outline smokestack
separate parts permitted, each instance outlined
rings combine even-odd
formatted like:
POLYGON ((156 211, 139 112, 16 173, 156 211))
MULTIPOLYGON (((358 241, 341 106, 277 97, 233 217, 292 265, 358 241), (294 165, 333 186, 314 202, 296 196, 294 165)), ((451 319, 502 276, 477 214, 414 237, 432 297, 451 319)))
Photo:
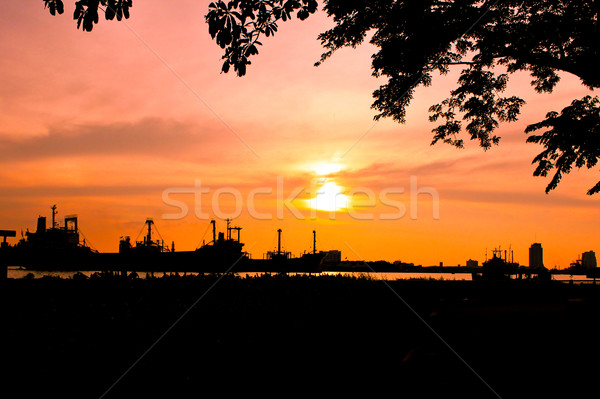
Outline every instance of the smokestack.
POLYGON ((212 229, 213 240, 213 244, 216 243, 216 223, 214 219, 211 219, 212 229))
POLYGON ((150 245, 151 241, 151 228, 153 221, 151 218, 147 218, 146 222, 147 226, 147 240, 146 238, 147 245, 150 245))
POLYGON ((57 207, 58 206, 54 205, 51 207, 52 211, 52 223, 51 227, 53 230, 56 226, 56 222, 55 219, 57 212, 57 207))

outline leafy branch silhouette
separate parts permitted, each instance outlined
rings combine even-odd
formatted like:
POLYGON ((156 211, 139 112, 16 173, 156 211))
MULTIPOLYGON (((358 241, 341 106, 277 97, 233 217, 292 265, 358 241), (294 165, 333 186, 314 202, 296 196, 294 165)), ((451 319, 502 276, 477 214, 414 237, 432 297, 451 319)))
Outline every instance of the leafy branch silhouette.
MULTIPOLYGON (((457 86, 444 101, 429 107, 429 121, 439 123, 433 130, 432 146, 440 141, 463 149, 465 141, 460 135, 464 132, 486 151, 499 144, 501 139, 496 132, 501 123, 517 121, 525 101, 517 96, 504 95, 512 73, 525 70, 532 76, 531 84, 538 93, 551 93, 560 81, 559 71, 579 77, 583 86, 592 89, 600 88, 600 41, 600 0, 581 1, 577 0, 469 0, 457 1, 435 0, 322 0, 323 9, 336 25, 317 36, 325 50, 315 65, 320 65, 342 47, 357 47, 370 35, 370 43, 379 49, 372 57, 372 74, 376 77, 387 77, 387 82, 374 91, 372 108, 378 111, 374 119, 389 117, 400 123, 406 123, 406 111, 418 86, 431 86, 433 73, 447 74, 453 66, 463 66, 457 86)), ((296 18, 303 21, 318 10, 317 0, 219 0, 210 3, 205 17, 210 35, 224 51, 221 71, 226 74, 232 69, 240 77, 247 73, 251 57, 257 55, 262 37, 271 37, 279 30, 279 23, 296 18)), ((552 169, 557 171, 546 189, 546 194, 556 188, 562 177, 574 167, 596 167, 600 154, 600 99, 587 96, 560 111, 548 113, 546 120, 526 127, 525 133, 546 129, 543 134, 530 136, 526 141, 546 147, 532 162, 538 164, 534 176, 546 176, 552 169)), ((75 2, 74 18, 81 29, 89 32, 98 21, 99 10, 103 11, 107 20, 128 18, 132 0, 81 0, 75 2)), ((43 0, 52 15, 64 13, 62 0, 43 0)), ((588 191, 589 195, 600 192, 600 181, 588 191)))
MULTIPOLYGON (((73 15, 73 19, 77 21, 77 29, 82 28, 83 31, 91 32, 94 26, 99 20, 99 10, 104 12, 105 20, 112 20, 116 17, 119 22, 124 18, 128 19, 130 15, 129 9, 132 7, 132 0, 81 0, 75 2, 75 9, 73 15), (104 11, 99 7, 104 6, 104 11)), ((62 0, 44 0, 45 8, 48 8, 51 15, 63 14, 64 10, 64 5, 62 0)))

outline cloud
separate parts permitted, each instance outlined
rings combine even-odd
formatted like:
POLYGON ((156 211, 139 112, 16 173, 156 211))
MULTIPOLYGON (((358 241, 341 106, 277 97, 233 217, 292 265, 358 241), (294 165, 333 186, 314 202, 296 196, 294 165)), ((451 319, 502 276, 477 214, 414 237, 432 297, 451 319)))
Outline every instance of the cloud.
POLYGON ((10 187, 2 187, 0 198, 17 198, 21 199, 26 198, 53 197, 57 198, 74 197, 106 197, 133 196, 153 194, 159 195, 166 186, 157 184, 155 185, 129 185, 125 186, 111 185, 105 185, 67 186, 67 185, 18 187, 14 186, 10 187))
POLYGON ((462 189, 458 190, 452 189, 444 189, 440 195, 445 199, 457 200, 464 202, 496 204, 507 204, 526 205, 543 208, 550 207, 563 207, 582 208, 597 209, 599 200, 595 198, 576 198, 554 193, 547 196, 544 192, 530 192, 490 190, 482 190, 462 189))
POLYGON ((544 207, 566 207, 592 209, 597 209, 599 198, 569 194, 568 191, 556 192, 546 195, 541 184, 537 190, 532 190, 530 163, 519 157, 487 161, 485 155, 471 155, 460 158, 438 160, 413 166, 402 166, 392 163, 375 163, 363 168, 339 172, 331 176, 339 179, 347 186, 365 186, 375 190, 380 190, 390 187, 404 187, 407 193, 410 189, 410 178, 414 175, 417 179, 417 187, 429 186, 435 188, 439 193, 442 201, 449 200, 478 204, 499 204, 544 207))
POLYGON ((55 126, 51 127, 47 135, 27 138, 20 140, 13 138, 0 138, 0 158, 2 162, 11 161, 27 161, 41 159, 117 155, 133 156, 140 155, 167 158, 185 159, 197 161, 208 161, 222 158, 222 154, 214 151, 225 145, 235 150, 243 146, 232 133, 220 127, 201 126, 197 124, 180 122, 168 119, 146 118, 134 123, 89 124, 62 128, 55 126))
POLYGON ((363 168, 338 172, 335 176, 345 179, 352 180, 373 180, 385 185, 392 181, 407 180, 410 176, 423 177, 433 177, 456 176, 472 175, 485 172, 496 172, 501 171, 505 174, 508 170, 512 172, 518 169, 522 169, 523 165, 529 165, 524 159, 508 159, 487 161, 483 158, 487 155, 470 155, 462 157, 455 157, 451 159, 442 159, 418 164, 402 165, 398 163, 388 162, 375 162, 363 168))

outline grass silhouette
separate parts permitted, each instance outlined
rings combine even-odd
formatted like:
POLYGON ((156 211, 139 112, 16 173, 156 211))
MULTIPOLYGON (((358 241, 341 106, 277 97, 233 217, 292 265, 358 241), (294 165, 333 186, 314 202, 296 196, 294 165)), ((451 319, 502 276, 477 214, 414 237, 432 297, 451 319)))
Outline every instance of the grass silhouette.
POLYGON ((209 387, 260 393, 284 389, 330 390, 338 394, 363 387, 372 395, 381 388, 427 397, 460 392, 461 397, 495 397, 399 299, 399 295, 501 396, 554 393, 565 387, 572 395, 576 382, 591 378, 591 369, 567 366, 595 360, 600 353, 596 346, 585 344, 585 351, 570 351, 567 342, 582 342, 582 334, 592 341, 600 302, 600 287, 529 281, 493 282, 415 280, 381 281, 364 276, 320 275, 263 275, 255 277, 196 275, 143 278, 95 275, 91 277, 20 279, 2 281, 5 334, 5 361, 9 369, 3 390, 16 389, 26 396, 42 393, 46 396, 100 397, 205 291, 211 290, 105 397, 153 396, 160 392, 173 397, 197 395, 209 387))

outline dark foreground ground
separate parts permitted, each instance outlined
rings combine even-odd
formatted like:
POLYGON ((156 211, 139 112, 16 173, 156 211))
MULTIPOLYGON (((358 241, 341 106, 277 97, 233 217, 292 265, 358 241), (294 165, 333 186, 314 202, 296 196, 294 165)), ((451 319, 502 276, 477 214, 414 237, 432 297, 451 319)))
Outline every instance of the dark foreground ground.
POLYGON ((191 278, 70 280, 49 279, 0 281, 3 319, 2 361, 4 368, 1 397, 76 397, 80 398, 145 397, 229 397, 233 394, 289 397, 304 394, 314 397, 356 395, 407 397, 570 397, 590 397, 597 387, 600 359, 599 331, 600 305, 600 286, 581 286, 552 282, 530 282, 408 281, 386 282, 346 277, 271 277, 249 278, 208 276, 191 278))

